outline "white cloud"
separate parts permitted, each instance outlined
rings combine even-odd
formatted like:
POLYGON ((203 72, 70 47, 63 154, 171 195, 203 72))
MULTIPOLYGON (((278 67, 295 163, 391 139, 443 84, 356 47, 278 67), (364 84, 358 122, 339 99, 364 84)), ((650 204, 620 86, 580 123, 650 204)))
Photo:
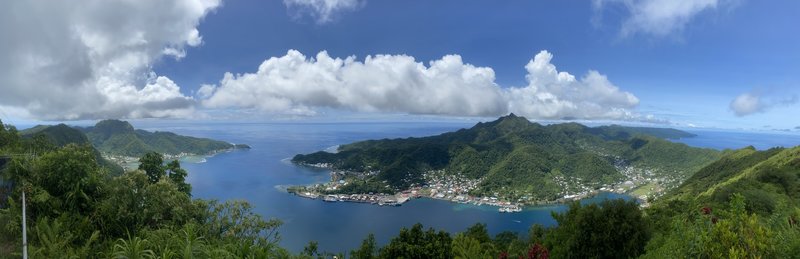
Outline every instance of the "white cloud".
POLYGON ((717 9, 722 6, 731 6, 736 2, 733 0, 593 0, 593 5, 597 13, 596 16, 602 15, 605 9, 620 6, 627 10, 628 16, 622 18, 621 30, 620 32, 623 37, 633 35, 639 33, 659 37, 663 37, 682 30, 697 16, 705 11, 717 9))
POLYGON ((352 11, 358 9, 366 4, 366 0, 283 0, 285 5, 290 14, 299 19, 307 16, 315 20, 319 24, 327 23, 335 20, 337 15, 342 12, 352 11))
POLYGON ((185 55, 185 46, 200 46, 202 38, 196 28, 201 19, 220 4, 219 0, 186 0, 166 1, 150 0, 128 1, 107 1, 77 0, 73 1, 4 1, 0 6, 0 32, 4 39, 0 44, 0 82, 3 93, 0 97, 0 105, 25 109, 30 116, 40 119, 87 119, 113 117, 156 117, 185 115, 193 110, 193 99, 182 94, 171 79, 153 74, 151 68, 154 62, 165 56, 181 58, 185 55))
POLYGON ((579 80, 567 72, 559 72, 551 62, 553 55, 546 51, 541 51, 525 66, 528 72, 526 78, 529 82, 529 86, 518 88, 511 88, 507 90, 510 110, 519 113, 535 118, 542 118, 613 119, 625 119, 637 117, 630 109, 638 105, 639 101, 633 94, 621 91, 615 86, 603 75, 596 71, 589 71, 584 77, 579 80))
POLYGON ((733 111, 735 115, 740 117, 765 112, 777 106, 791 105, 798 102, 798 98, 795 94, 788 97, 778 98, 764 96, 762 93, 754 92, 745 93, 741 94, 731 101, 729 108, 733 111))
POLYGON ((638 104, 638 99, 630 93, 622 91, 604 76, 593 70, 579 80, 567 72, 558 72, 551 62, 552 56, 548 51, 539 52, 526 66, 529 85, 521 87, 502 88, 495 83, 495 73, 491 68, 474 66, 463 62, 459 55, 447 55, 426 65, 407 55, 379 55, 366 57, 363 62, 351 56, 344 59, 331 57, 324 51, 317 54, 315 58, 310 58, 292 49, 284 56, 271 58, 263 62, 255 73, 237 74, 227 73, 217 86, 204 86, 197 92, 204 106, 211 108, 257 109, 263 112, 277 114, 314 114, 317 108, 340 108, 357 111, 466 116, 496 116, 511 112, 539 119, 621 119, 652 120, 656 119, 638 115, 631 110, 638 104))
MULTIPOLYGON (((271 58, 263 62, 256 73, 234 75, 227 72, 212 96, 203 102, 208 107, 246 107, 274 113, 314 114, 314 107, 344 108, 359 111, 405 112, 419 114, 469 115, 475 116, 500 114, 505 112, 502 93, 494 83, 494 71, 488 68, 481 68, 462 63, 460 56, 452 55, 433 62, 427 67, 415 61, 413 57, 401 55, 386 55, 368 56, 362 63, 351 56, 345 59, 331 57, 324 51, 317 54, 316 58, 308 58, 296 50, 291 50, 284 56, 271 58)), ((205 94, 211 91, 206 88, 201 90, 205 94)))

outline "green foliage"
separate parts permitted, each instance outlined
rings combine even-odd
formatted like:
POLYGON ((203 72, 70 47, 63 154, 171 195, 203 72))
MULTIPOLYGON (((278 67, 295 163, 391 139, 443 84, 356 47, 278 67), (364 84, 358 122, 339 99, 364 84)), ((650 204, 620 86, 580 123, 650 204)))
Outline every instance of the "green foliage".
POLYGON ((486 243, 486 245, 482 245, 480 241, 473 238, 464 233, 460 233, 453 238, 452 243, 453 258, 462 259, 477 259, 484 258, 488 259, 496 257, 493 247, 488 248, 488 250, 486 246, 491 246, 491 243, 486 243))
POLYGON ((60 219, 51 220, 47 217, 41 217, 37 221, 33 230, 33 235, 32 239, 37 241, 38 246, 31 246, 30 251, 32 257, 37 258, 81 258, 80 255, 86 255, 90 250, 92 245, 99 237, 100 231, 93 231, 89 238, 85 240, 83 244, 76 244, 79 239, 73 232, 65 226, 60 219))
MULTIPOLYGON (((69 144, 86 145, 91 145, 86 135, 79 130, 68 126, 64 124, 60 124, 53 126, 39 125, 33 128, 24 130, 20 133, 23 138, 28 139, 35 144, 29 145, 37 148, 28 148, 37 152, 50 151, 58 147, 63 147, 69 144)), ((118 165, 102 157, 100 152, 93 148, 93 153, 99 165, 108 169, 112 175, 120 175, 124 170, 118 165)))
POLYGON ((166 165, 166 171, 170 180, 175 184, 176 184, 179 190, 184 193, 191 196, 191 185, 185 182, 185 180, 188 174, 186 170, 182 169, 179 162, 176 159, 166 165))
MULTIPOLYGON (((775 246, 772 231, 764 225, 758 215, 746 213, 744 197, 740 195, 734 195, 729 205, 730 210, 718 210, 707 207, 692 213, 688 220, 676 218, 673 222, 673 228, 671 232, 664 233, 651 241, 648 245, 648 252, 645 257, 651 258, 769 258, 775 255, 775 246)), ((797 230, 790 227, 792 232, 797 230)))
MULTIPOLYGON (((80 213, 85 213, 93 210, 96 205, 98 197, 102 197, 103 191, 101 184, 106 173, 100 169, 94 159, 91 147, 71 144, 57 150, 44 154, 34 159, 26 159, 14 160, 8 170, 10 180, 23 188, 27 189, 30 202, 29 209, 33 215, 56 217, 68 211, 76 211, 80 213)), ((20 194, 18 189, 11 197, 18 198, 20 194)))
POLYGON ((276 229, 283 223, 279 220, 275 219, 265 220, 252 211, 252 205, 245 201, 237 200, 220 203, 213 201, 205 202, 203 207, 207 208, 200 222, 206 229, 206 236, 224 240, 237 240, 240 244, 248 246, 274 246, 279 240, 279 235, 276 229))
POLYGON ((648 210, 653 225, 660 226, 647 246, 647 257, 658 258, 694 257, 705 258, 727 257, 732 258, 790 258, 797 255, 800 250, 800 230, 797 226, 800 180, 800 147, 788 149, 777 148, 761 151, 750 148, 726 152, 726 156, 700 170, 679 188, 656 202, 648 210))
MULTIPOLYGON (((457 234, 452 241, 452 247, 454 258, 494 258, 499 254, 499 250, 496 248, 495 243, 488 234, 486 224, 478 223, 466 229, 465 232, 457 234)), ((516 234, 510 233, 515 240, 516 234)), ((513 238, 508 235, 507 238, 513 238)))
POLYGON ((391 188, 387 187, 385 183, 377 181, 371 180, 354 180, 346 185, 342 186, 337 190, 333 191, 329 191, 329 193, 344 194, 353 194, 376 193, 392 194, 395 192, 391 188))
POLYGON ((111 257, 121 259, 133 259, 154 258, 156 257, 154 252, 146 247, 150 246, 149 240, 144 240, 137 236, 138 237, 130 237, 126 240, 127 239, 118 239, 112 250, 111 257))
POLYGON ((558 223, 558 227, 552 230, 547 236, 545 243, 555 258, 625 258, 636 257, 642 253, 650 234, 643 216, 636 202, 619 200, 605 200, 599 204, 593 204, 582 206, 579 202, 572 203, 567 212, 560 214, 552 213, 558 223))
MULTIPOLYGON (((377 175, 367 179, 367 183, 380 183, 375 185, 363 184, 357 189, 376 192, 377 188, 360 188, 366 186, 376 187, 388 185, 395 190, 423 183, 422 173, 431 170, 443 170, 447 173, 482 179, 480 186, 474 191, 475 195, 501 193, 513 199, 525 196, 539 200, 552 200, 561 197, 563 190, 556 178, 581 179, 581 184, 593 188, 617 182, 624 177, 614 166, 616 157, 636 166, 655 169, 659 173, 686 178, 694 170, 711 162, 719 156, 719 151, 695 148, 664 140, 658 137, 688 137, 692 134, 672 129, 632 128, 618 126, 591 128, 575 123, 558 124, 543 126, 513 114, 488 123, 479 123, 471 128, 429 137, 396 139, 369 140, 340 146, 337 153, 320 152, 295 155, 293 162, 303 164, 328 164, 335 169, 351 171, 379 171, 377 175)), ((347 189, 336 192, 350 193, 358 190, 347 189)))
POLYGON ((5 151, 12 150, 18 148, 19 142, 19 135, 17 130, 14 126, 10 125, 4 125, 0 119, 0 150, 7 150, 5 151))
POLYGON ((64 124, 60 124, 53 126, 49 126, 39 125, 31 129, 23 130, 20 134, 24 137, 29 138, 33 138, 37 136, 42 136, 54 145, 60 147, 69 144, 90 144, 87 136, 80 131, 64 124))
MULTIPOLYGON (((14 183, 4 208, 0 210, 0 257, 21 256, 13 247, 20 247, 21 217, 20 193, 26 191, 28 211, 29 250, 33 258, 325 258, 345 256, 319 251, 313 241, 302 254, 292 255, 278 246, 280 220, 262 220, 247 202, 193 200, 189 195, 192 187, 184 182, 187 173, 176 160, 165 164, 160 154, 152 153, 142 158, 143 169, 113 176, 101 165, 92 146, 71 143, 59 147, 43 133, 48 128, 35 128, 39 135, 21 138, 14 128, 0 123, 0 154, 21 153, 36 149, 36 155, 0 159, 3 179, 14 183)), ((701 169, 685 183, 662 199, 656 200, 644 214, 635 202, 618 200, 589 205, 571 204, 567 212, 552 215, 559 224, 551 228, 533 225, 526 237, 505 231, 491 238, 485 224, 477 224, 453 236, 444 231, 426 230, 419 224, 404 229, 385 246, 378 247, 373 235, 368 236, 359 248, 350 252, 351 258, 583 258, 625 258, 641 256, 645 258, 792 258, 800 254, 800 147, 786 149, 726 151, 722 159, 701 169)), ((607 166, 608 160, 582 147, 590 146, 629 158, 631 163, 655 165, 673 159, 693 163, 663 168, 690 168, 700 162, 682 156, 715 156, 702 150, 687 150, 660 140, 613 128, 587 128, 575 123, 542 126, 512 117, 499 121, 478 124, 473 129, 418 139, 370 141, 344 146, 341 153, 351 152, 341 164, 374 168, 391 161, 393 170, 460 168, 478 177, 497 178, 489 182, 518 186, 513 181, 535 182, 525 177, 578 176, 598 182, 614 178, 612 173, 590 174, 607 166), (449 144, 415 149, 399 160, 393 160, 396 155, 437 139, 445 138, 449 144), (379 156, 365 156, 360 152, 374 149, 384 153, 379 156), (686 154, 651 157, 660 150, 686 154), (389 148, 386 143, 398 144, 400 149, 389 148), (511 184, 496 179, 512 178, 511 184), (507 168, 511 175, 498 168, 507 168)), ((352 191, 386 188, 384 181, 395 181, 380 175, 375 179, 352 185, 352 191)), ((108 131, 137 132, 121 123, 111 124, 108 131)), ((398 181, 410 184, 415 181, 402 176, 398 181)), ((309 155, 329 159, 328 155, 309 155)), ((548 188, 543 180, 541 188, 548 188)))
POLYGON ((145 160, 143 169, 153 169, 157 172, 169 173, 166 177, 160 176, 154 181, 144 171, 138 170, 110 177, 107 170, 98 164, 95 150, 87 144, 81 145, 70 143, 62 147, 55 146, 42 134, 28 138, 20 138, 14 130, 10 136, 9 127, 3 126, 0 135, 4 142, 0 152, 17 152, 36 146, 38 153, 9 159, 4 157, 1 165, 3 180, 11 183, 11 192, 4 207, 0 209, 0 254, 19 256, 19 251, 9 249, 20 247, 21 219, 20 194, 24 190, 26 194, 29 238, 29 251, 34 258, 176 258, 289 258, 288 252, 277 246, 280 221, 263 219, 253 212, 249 204, 242 201, 219 203, 215 201, 193 200, 188 196, 192 187, 185 183, 186 172, 176 160, 163 166, 159 154, 150 154, 145 160))
POLYGON ((690 133, 675 129, 667 128, 637 127, 626 127, 618 125, 611 125, 609 126, 600 126, 592 129, 596 132, 594 133, 601 135, 604 139, 625 140, 630 138, 634 135, 647 135, 663 139, 672 139, 689 138, 697 135, 690 133))
POLYGON ((178 190, 190 196, 191 196, 191 186, 184 182, 188 174, 185 170, 180 167, 180 164, 176 159, 164 165, 163 155, 154 152, 146 153, 146 154, 139 159, 139 164, 138 169, 142 170, 146 173, 150 183, 155 183, 162 179, 162 177, 167 176, 169 180, 177 186, 178 190))
POLYGON ((452 240, 448 232, 440 231, 436 231, 432 229, 424 230, 422 224, 416 224, 409 229, 405 228, 401 229, 399 235, 393 238, 387 245, 380 249, 379 258, 451 258, 453 257, 452 244, 452 240))
POLYGON ((374 235, 370 233, 367 238, 363 241, 361 246, 356 250, 350 251, 350 257, 353 259, 372 259, 377 258, 377 248, 374 235))
POLYGON ((139 159, 140 164, 138 168, 139 170, 143 170, 147 175, 150 183, 155 183, 159 181, 161 177, 165 175, 165 169, 163 165, 163 155, 155 152, 147 153, 139 159))
POLYGON ((790 207, 797 207, 800 200, 800 158, 800 146, 791 149, 775 148, 763 151, 757 151, 751 147, 730 152, 718 161, 710 164, 700 170, 677 189, 666 195, 661 203, 655 204, 655 208, 666 206, 667 201, 676 200, 698 203, 713 207, 724 207, 729 204, 731 198, 736 192, 745 198, 747 211, 763 215, 769 215, 784 204, 790 207))

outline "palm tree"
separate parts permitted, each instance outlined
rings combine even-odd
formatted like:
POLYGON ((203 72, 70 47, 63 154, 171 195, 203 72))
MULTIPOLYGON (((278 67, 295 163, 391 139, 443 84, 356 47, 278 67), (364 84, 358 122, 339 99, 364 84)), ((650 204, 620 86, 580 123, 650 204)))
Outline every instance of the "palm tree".
POLYGON ((138 237, 131 238, 129 234, 128 241, 121 238, 117 240, 117 242, 113 248, 112 257, 118 259, 141 259, 146 258, 150 259, 155 258, 155 254, 151 249, 146 249, 149 243, 146 239, 142 239, 138 237))

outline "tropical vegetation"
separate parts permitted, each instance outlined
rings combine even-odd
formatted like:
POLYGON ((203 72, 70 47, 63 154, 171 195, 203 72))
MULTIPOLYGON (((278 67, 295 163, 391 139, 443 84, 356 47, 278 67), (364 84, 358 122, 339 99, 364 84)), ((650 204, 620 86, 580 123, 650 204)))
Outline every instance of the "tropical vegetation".
POLYGON ((139 169, 115 176, 99 164, 91 145, 70 143, 60 147, 41 137, 24 138, 14 127, 0 124, 0 163, 4 203, 0 204, 0 258, 15 258, 20 256, 22 225, 22 192, 26 195, 28 241, 31 258, 329 258, 496 258, 794 258, 800 253, 800 148, 778 148, 761 151, 750 148, 726 152, 724 157, 700 169, 679 186, 643 210, 635 200, 609 200, 593 204, 571 203, 567 210, 553 215, 558 224, 548 227, 533 225, 527 233, 500 232, 492 235, 485 224, 478 223, 460 233, 453 234, 418 225, 399 230, 398 234, 382 245, 371 235, 366 237, 361 246, 332 252, 318 250, 318 244, 312 241, 301 252, 291 253, 278 245, 280 220, 265 220, 252 211, 252 206, 244 201, 218 201, 193 199, 185 179, 187 172, 175 161, 166 161, 159 153, 147 153, 141 157, 139 169))

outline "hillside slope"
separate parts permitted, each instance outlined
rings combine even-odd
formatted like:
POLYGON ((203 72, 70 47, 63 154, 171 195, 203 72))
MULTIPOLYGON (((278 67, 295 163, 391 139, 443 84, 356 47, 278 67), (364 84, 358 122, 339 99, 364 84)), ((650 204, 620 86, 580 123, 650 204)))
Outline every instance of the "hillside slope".
POLYGON ((740 193, 746 201, 747 210, 761 214, 770 214, 780 207, 798 207, 800 199, 800 146, 792 148, 773 148, 768 150, 758 151, 751 147, 737 150, 728 154, 698 171, 682 185, 666 195, 660 203, 665 205, 670 202, 681 201, 720 206, 728 203, 733 193, 740 193))
POLYGON ((776 148, 760 151, 750 147, 730 152, 717 161, 701 169, 680 186, 653 203, 646 211, 650 218, 654 236, 648 243, 645 258, 796 258, 800 253, 800 184, 800 146, 792 148, 776 148))

